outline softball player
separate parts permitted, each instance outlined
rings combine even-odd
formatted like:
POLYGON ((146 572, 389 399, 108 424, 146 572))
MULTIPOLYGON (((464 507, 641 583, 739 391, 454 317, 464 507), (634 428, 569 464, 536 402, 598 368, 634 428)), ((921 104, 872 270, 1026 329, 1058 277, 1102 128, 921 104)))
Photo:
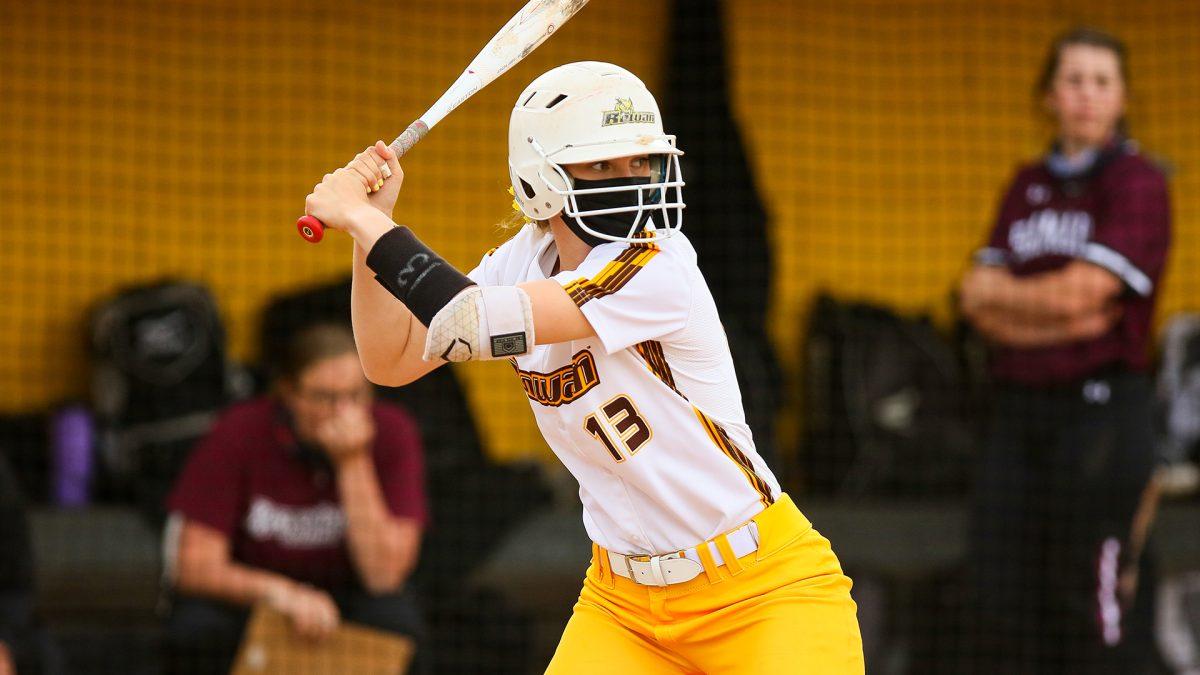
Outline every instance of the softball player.
POLYGON ((510 359, 548 444, 577 479, 594 555, 579 599, 549 668, 551 673, 861 673, 865 667, 850 585, 830 547, 793 504, 754 449, 720 318, 687 238, 682 235, 682 180, 674 138, 664 134, 657 104, 638 77, 610 63, 584 62, 559 66, 536 79, 519 97, 510 120, 509 167, 517 203, 531 222, 464 276, 389 217, 403 175, 392 154, 381 141, 321 182, 307 199, 307 212, 355 237, 353 319, 365 373, 378 384, 400 386, 449 361, 510 359))
POLYGON ((1153 465, 1152 386, 1147 376, 1152 315, 1170 241, 1170 205, 1165 175, 1122 135, 1127 77, 1124 46, 1112 35, 1079 28, 1058 39, 1050 49, 1038 90, 1060 127, 1055 146, 1043 160, 1020 168, 1006 193, 989 240, 962 284, 963 312, 991 343, 991 374, 996 381, 995 404, 979 467, 970 550, 977 612, 975 673, 1146 673, 1130 640, 1129 611, 1138 552, 1130 547, 1134 518, 1153 465))

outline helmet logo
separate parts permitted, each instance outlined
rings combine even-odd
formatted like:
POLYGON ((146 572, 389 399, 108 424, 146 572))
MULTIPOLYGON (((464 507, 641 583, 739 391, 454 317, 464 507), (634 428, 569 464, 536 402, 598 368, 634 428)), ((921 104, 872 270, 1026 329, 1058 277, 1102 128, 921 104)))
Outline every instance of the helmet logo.
POLYGON ((635 112, 631 98, 617 98, 613 110, 603 111, 602 122, 601 126, 605 127, 615 125, 634 123, 653 123, 655 119, 655 114, 651 112, 635 112))

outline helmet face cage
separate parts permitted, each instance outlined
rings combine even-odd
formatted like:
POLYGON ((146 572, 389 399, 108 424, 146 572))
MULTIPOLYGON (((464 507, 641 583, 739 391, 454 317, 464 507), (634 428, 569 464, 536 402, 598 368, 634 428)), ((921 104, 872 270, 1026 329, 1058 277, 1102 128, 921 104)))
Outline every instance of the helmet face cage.
MULTIPOLYGON (((549 189, 563 200, 562 216, 573 218, 581 229, 591 235, 608 241, 630 243, 646 243, 669 237, 682 227, 684 203, 682 197, 683 178, 678 155, 651 154, 652 162, 649 184, 592 188, 576 188, 574 178, 559 164, 546 154, 535 139, 531 143, 544 162, 537 175, 549 189), (587 210, 580 209, 576 196, 615 192, 634 192, 637 196, 637 203, 629 206, 587 210), (631 226, 623 236, 599 231, 589 226, 583 218, 618 213, 636 213, 631 226), (556 174, 557 181, 544 173, 547 168, 556 174), (561 189, 556 185, 565 185, 567 189, 561 189)), ((675 136, 664 135, 660 139, 674 146, 675 136)), ((622 139, 621 143, 643 141, 647 139, 622 139)), ((602 147, 613 142, 590 144, 602 147)), ((589 144, 576 144, 573 148, 585 147, 589 144)))

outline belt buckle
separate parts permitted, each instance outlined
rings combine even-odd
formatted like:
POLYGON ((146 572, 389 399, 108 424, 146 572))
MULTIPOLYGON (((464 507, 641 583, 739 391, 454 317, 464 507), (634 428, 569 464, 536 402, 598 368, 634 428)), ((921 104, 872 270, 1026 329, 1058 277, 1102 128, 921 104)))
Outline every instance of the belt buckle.
POLYGON ((637 562, 653 563, 656 557, 659 561, 685 557, 685 551, 678 551, 670 553, 651 555, 646 554, 628 555, 621 556, 626 560, 627 566, 630 560, 637 562))
POLYGON ((672 553, 653 555, 623 555, 622 557, 625 563, 630 579, 642 585, 646 585, 666 587, 670 584, 660 572, 652 578, 652 583, 640 580, 632 568, 631 562, 648 563, 651 570, 661 570, 661 561, 686 558, 685 552, 677 551, 672 553))
POLYGON ((626 555, 620 555, 624 563, 628 574, 628 578, 636 582, 637 578, 632 568, 631 564, 631 560, 634 556, 626 555))

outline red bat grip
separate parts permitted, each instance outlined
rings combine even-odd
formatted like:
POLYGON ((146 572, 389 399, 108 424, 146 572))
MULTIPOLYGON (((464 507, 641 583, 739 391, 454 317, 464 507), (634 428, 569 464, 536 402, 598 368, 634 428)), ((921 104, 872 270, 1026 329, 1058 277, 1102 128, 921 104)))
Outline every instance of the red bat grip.
POLYGON ((299 218, 296 225, 299 233, 302 237, 311 243, 318 243, 323 239, 324 233, 324 225, 316 218, 310 215, 306 215, 299 218))
MULTIPOLYGON (((404 156, 411 148, 428 134, 429 128, 423 121, 418 120, 410 124, 406 130, 391 143, 389 147, 395 152, 397 159, 404 156)), ((300 236, 311 243, 318 243, 323 239, 325 227, 320 220, 310 215, 305 215, 298 219, 296 225, 300 236)))

